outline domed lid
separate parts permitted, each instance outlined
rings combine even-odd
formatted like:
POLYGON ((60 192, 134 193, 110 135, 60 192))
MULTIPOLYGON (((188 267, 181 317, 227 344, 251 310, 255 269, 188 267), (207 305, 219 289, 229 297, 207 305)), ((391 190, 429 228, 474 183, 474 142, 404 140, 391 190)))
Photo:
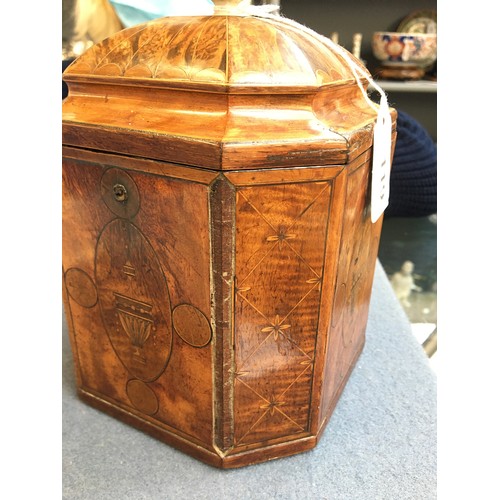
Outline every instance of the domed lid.
POLYGON ((65 145, 149 158, 217 170, 334 165, 348 163, 371 147, 376 110, 366 95, 368 80, 353 74, 367 75, 366 70, 358 59, 320 35, 291 20, 243 8, 235 1, 216 1, 214 16, 166 17, 126 29, 92 47, 69 66, 63 77, 68 84, 68 96, 63 103, 63 141, 65 145))
MULTIPOLYGON (((238 8, 238 1, 218 1, 213 16, 165 17, 126 29, 95 45, 76 60, 65 72, 65 79, 69 80, 76 76, 84 76, 88 78, 121 78, 123 84, 140 81, 171 87, 200 87, 229 92, 247 91, 252 87, 280 89, 289 91, 290 87, 315 88, 330 84, 343 84, 354 81, 353 74, 346 61, 327 46, 324 38, 281 17, 272 15, 249 15, 251 11, 238 8)), ((360 64, 352 55, 344 51, 356 66, 360 64)))

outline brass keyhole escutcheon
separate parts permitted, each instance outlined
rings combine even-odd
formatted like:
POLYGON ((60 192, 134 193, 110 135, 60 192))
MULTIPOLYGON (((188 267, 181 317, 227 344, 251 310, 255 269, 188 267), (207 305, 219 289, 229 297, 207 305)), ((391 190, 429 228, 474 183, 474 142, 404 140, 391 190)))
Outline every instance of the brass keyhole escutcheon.
POLYGON ((140 206, 140 195, 136 183, 130 175, 122 169, 114 168, 108 168, 103 174, 100 181, 100 190, 102 199, 106 205, 113 213, 121 218, 131 219, 138 213, 140 206))
POLYGON ((127 201, 128 197, 128 193, 126 187, 121 184, 115 184, 113 187, 113 192, 115 200, 121 203, 123 203, 127 201))

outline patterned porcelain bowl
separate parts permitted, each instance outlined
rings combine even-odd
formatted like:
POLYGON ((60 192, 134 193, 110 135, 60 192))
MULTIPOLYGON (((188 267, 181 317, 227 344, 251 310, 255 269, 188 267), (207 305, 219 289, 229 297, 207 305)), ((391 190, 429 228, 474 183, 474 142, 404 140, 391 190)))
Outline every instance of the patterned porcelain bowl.
POLYGON ((372 48, 374 56, 386 66, 396 65, 399 66, 403 65, 425 67, 432 65, 437 60, 437 34, 410 33, 394 32, 375 32, 372 37, 372 48))

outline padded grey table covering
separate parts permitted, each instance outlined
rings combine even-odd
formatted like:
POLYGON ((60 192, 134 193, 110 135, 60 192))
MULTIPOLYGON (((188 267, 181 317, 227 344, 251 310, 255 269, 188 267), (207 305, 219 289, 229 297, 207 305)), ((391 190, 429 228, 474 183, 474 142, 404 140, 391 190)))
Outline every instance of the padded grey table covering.
POLYGON ((62 446, 62 495, 64 499, 165 500, 226 499, 403 500, 436 499, 437 468, 436 435, 436 379, 423 350, 412 334, 409 322, 394 294, 382 266, 377 262, 364 350, 351 376, 317 447, 305 453, 239 469, 220 470, 204 464, 105 414, 86 405, 77 398, 73 366, 65 321, 63 329, 62 446))

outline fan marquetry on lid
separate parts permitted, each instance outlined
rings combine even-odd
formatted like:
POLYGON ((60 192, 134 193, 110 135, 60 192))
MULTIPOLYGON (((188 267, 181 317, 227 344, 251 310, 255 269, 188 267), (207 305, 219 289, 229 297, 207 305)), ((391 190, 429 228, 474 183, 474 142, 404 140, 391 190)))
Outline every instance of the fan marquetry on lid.
MULTIPOLYGON (((232 1, 215 1, 214 16, 165 17, 126 29, 93 46, 75 61, 65 72, 65 80, 70 81, 97 79, 111 79, 120 84, 132 84, 138 80, 145 84, 173 87, 201 87, 216 91, 227 91, 259 87, 287 91, 291 88, 316 88, 328 85, 354 83, 354 78, 348 64, 327 45, 322 37, 311 32, 302 30, 300 26, 281 17, 267 14, 251 15, 242 7, 246 2, 232 1)), ((345 51, 346 55, 359 65, 359 61, 345 51)))
POLYGON ((226 172, 256 168, 279 168, 332 165, 344 165, 368 150, 372 140, 372 127, 377 114, 366 95, 368 80, 362 77, 360 86, 353 72, 359 67, 361 74, 366 74, 361 62, 344 49, 333 46, 329 40, 295 22, 248 5, 247 1, 215 1, 214 15, 164 17, 126 29, 91 47, 70 65, 63 75, 70 91, 63 103, 63 143, 70 146, 152 159, 226 172))

